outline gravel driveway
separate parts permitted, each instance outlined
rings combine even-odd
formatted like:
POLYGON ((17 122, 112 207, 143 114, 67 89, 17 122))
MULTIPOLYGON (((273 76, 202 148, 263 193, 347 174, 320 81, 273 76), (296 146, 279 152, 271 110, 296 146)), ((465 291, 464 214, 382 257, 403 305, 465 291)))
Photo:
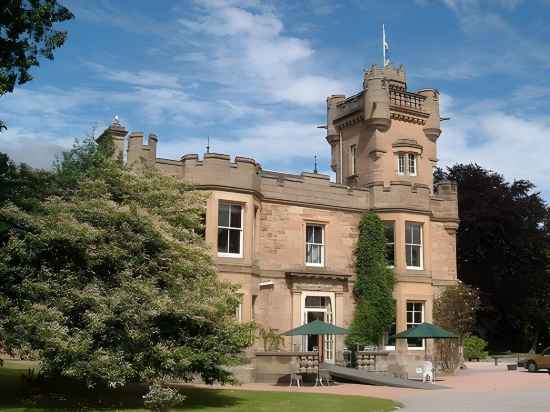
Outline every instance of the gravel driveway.
POLYGON ((504 366, 496 367, 486 364, 470 364, 470 369, 461 372, 456 376, 446 378, 442 383, 451 389, 425 392, 405 393, 395 397, 405 404, 404 411, 412 412, 459 411, 478 412, 546 411, 550 411, 550 376, 547 372, 528 373, 523 370, 513 371, 507 371, 504 366))

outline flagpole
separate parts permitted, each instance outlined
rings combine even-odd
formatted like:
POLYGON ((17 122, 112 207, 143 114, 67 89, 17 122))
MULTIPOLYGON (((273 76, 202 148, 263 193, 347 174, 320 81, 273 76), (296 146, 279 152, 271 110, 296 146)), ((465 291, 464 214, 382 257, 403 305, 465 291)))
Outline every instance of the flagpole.
POLYGON ((383 33, 382 40, 383 58, 383 63, 382 67, 385 67, 386 63, 386 49, 385 28, 383 23, 383 33))

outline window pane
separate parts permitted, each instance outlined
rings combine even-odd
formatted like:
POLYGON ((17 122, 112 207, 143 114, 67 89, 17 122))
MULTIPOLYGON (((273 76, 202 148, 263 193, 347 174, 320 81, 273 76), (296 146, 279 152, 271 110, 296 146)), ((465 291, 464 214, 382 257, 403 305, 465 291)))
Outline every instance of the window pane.
POLYGON ((314 230, 312 225, 306 225, 306 242, 311 243, 315 242, 314 241, 314 230))
POLYGON ((423 345, 422 339, 420 338, 410 338, 408 339, 407 339, 409 348, 410 347, 422 347, 423 345))
POLYGON ((404 154, 400 154, 398 158, 398 168, 399 174, 404 174, 405 172, 405 156, 404 154))
POLYGON ((420 312, 414 312, 414 323, 418 324, 422 323, 422 313, 420 312))
POLYGON ((229 253, 233 253, 238 254, 240 253, 240 239, 241 231, 239 230, 228 230, 229 232, 229 253))
POLYGON ((231 205, 231 215, 230 226, 233 227, 237 228, 241 228, 241 206, 239 205, 231 205))
POLYGON ((305 300, 305 307, 310 308, 319 308, 324 307, 322 300, 322 297, 318 296, 307 296, 305 300))
POLYGON ((308 244, 306 247, 306 262, 309 263, 320 264, 321 262, 321 246, 317 245, 308 244))
POLYGON ((393 243, 394 241, 394 223, 392 222, 384 222, 384 229, 386 241, 388 243, 393 243))
POLYGON ((412 243, 412 224, 410 223, 406 223, 405 238, 405 242, 409 244, 412 243))
POLYGON ((218 225, 221 226, 229 226, 229 222, 230 204, 221 203, 219 204, 218 221, 218 225))
POLYGON ((411 154, 409 154, 409 173, 412 175, 416 174, 416 159, 415 155, 411 154))
POLYGON ((385 254, 386 260, 388 265, 392 265, 393 266, 395 262, 395 248, 394 244, 387 244, 385 250, 385 254))
POLYGON ((419 224, 413 224, 412 227, 412 239, 414 244, 421 244, 421 225, 419 224))
POLYGON ((418 246, 412 245, 414 246, 410 246, 411 250, 411 262, 409 266, 420 267, 420 246, 418 246))
POLYGON ((411 311, 407 311, 407 323, 410 324, 413 322, 413 313, 411 311))
POLYGON ((322 244, 323 242, 323 228, 320 226, 314 226, 314 243, 322 244))
POLYGON ((218 228, 218 252, 225 253, 229 252, 228 251, 228 235, 229 237, 228 229, 224 229, 218 228))
POLYGON ((411 311, 414 310, 414 304, 410 302, 407 302, 407 311, 411 311))

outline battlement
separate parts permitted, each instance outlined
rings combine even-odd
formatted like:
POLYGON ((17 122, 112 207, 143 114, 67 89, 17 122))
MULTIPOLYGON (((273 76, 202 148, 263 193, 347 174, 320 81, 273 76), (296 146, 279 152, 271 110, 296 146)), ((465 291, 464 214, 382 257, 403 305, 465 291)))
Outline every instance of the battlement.
POLYGON ((146 166, 148 167, 153 166, 156 162, 156 157, 158 138, 155 134, 149 134, 146 145, 144 142, 144 132, 131 132, 128 136, 127 163, 130 167, 134 167, 138 168, 146 166))
POLYGON ((364 76, 365 83, 364 84, 364 88, 367 88, 367 81, 376 78, 383 78, 390 81, 400 82, 401 83, 406 84, 406 76, 405 69, 403 65, 396 67, 390 64, 384 67, 380 67, 376 64, 373 64, 369 69, 365 71, 364 76))
MULTIPOLYGON (((329 175, 307 172, 294 174, 263 170, 259 162, 252 158, 240 156, 236 156, 232 159, 230 155, 219 153, 205 153, 201 160, 198 154, 185 154, 178 160, 156 158, 158 139, 155 134, 149 134, 144 144, 144 132, 133 132, 128 135, 127 161, 129 166, 138 169, 145 167, 156 167, 161 173, 177 177, 203 189, 250 193, 263 200, 294 205, 361 212, 367 210, 384 210, 407 211, 430 215, 437 219, 448 221, 458 221, 456 184, 449 182, 441 182, 432 189, 431 185, 424 184, 413 179, 399 178, 387 181, 373 181, 363 186, 350 186, 332 182, 329 175)), ((413 139, 401 138, 393 142, 392 150, 402 149, 421 153, 425 149, 413 139)), ((343 96, 332 96, 333 103, 338 107, 354 106, 363 98, 363 92, 347 99, 343 96)), ((118 123, 113 123, 111 131, 122 148, 127 131, 118 123)))

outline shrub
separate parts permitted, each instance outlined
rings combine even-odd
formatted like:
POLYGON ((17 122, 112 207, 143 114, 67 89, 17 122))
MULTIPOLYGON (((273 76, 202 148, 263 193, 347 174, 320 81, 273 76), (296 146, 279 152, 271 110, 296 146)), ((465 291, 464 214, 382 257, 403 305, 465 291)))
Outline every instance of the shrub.
POLYGON ((479 294, 477 290, 459 282, 457 285, 447 287, 434 302, 434 322, 438 325, 458 335, 458 339, 436 341, 436 356, 441 367, 446 370, 453 371, 459 367, 463 361, 462 348, 464 338, 472 333, 476 319, 476 312, 480 305, 479 294))
POLYGON ((177 389, 171 388, 158 383, 154 383, 149 388, 149 392, 143 396, 145 407, 155 412, 164 412, 169 411, 172 407, 176 406, 185 400, 185 396, 180 394, 177 389))
POLYGON ((488 356, 488 352, 484 351, 487 346, 487 342, 481 338, 477 336, 469 336, 464 339, 464 357, 469 360, 474 359, 483 359, 488 356))

